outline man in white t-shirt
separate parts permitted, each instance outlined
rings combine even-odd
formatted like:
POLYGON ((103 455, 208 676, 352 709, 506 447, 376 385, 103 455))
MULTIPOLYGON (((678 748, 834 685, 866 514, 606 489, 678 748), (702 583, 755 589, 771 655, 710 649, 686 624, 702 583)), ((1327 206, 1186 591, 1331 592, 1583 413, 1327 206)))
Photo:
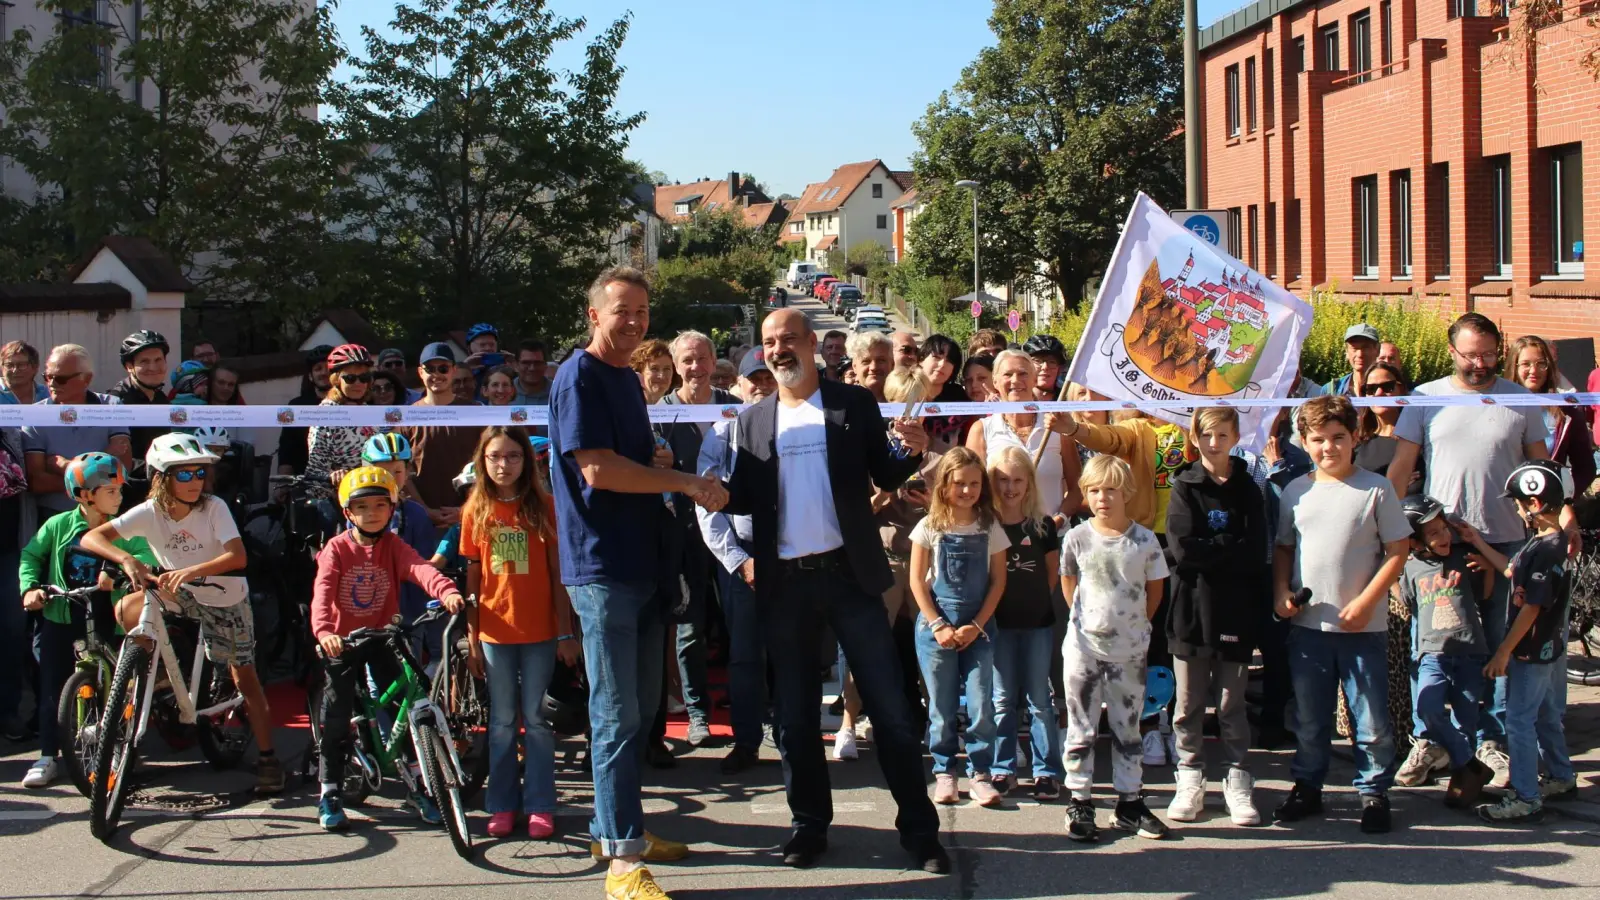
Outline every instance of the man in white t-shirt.
POLYGON ((894 641, 880 598, 893 582, 870 505, 872 487, 893 491, 918 469, 928 439, 919 422, 895 421, 893 443, 873 396, 864 388, 820 379, 813 362, 818 340, 804 314, 785 308, 768 315, 762 326, 764 360, 778 382, 778 392, 740 413, 727 512, 751 515, 754 588, 766 613, 767 652, 774 672, 778 743, 787 769, 786 785, 794 833, 782 851, 785 865, 810 867, 826 849, 833 810, 821 737, 821 668, 834 654, 822 641, 826 624, 837 637, 873 720, 880 765, 899 809, 900 842, 926 872, 948 873, 949 857, 938 841, 939 819, 926 792, 920 729, 913 724, 894 641))

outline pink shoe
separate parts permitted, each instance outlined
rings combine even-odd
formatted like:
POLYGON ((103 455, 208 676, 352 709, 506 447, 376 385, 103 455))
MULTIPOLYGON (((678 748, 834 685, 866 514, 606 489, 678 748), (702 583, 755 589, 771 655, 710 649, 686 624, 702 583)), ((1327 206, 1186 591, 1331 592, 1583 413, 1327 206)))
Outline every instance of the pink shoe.
POLYGON ((511 812, 499 812, 491 815, 488 823, 487 832, 491 838, 501 838, 509 836, 514 829, 515 814, 511 812))
POLYGON ((534 813, 529 815, 527 823, 529 838, 537 840, 551 837, 555 829, 555 820, 552 813, 534 813))

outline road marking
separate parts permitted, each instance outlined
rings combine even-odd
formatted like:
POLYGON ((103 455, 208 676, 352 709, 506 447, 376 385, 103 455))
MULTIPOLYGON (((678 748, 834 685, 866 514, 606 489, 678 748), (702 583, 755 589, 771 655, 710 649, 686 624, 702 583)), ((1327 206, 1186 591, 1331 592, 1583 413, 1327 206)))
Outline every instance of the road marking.
MULTIPOLYGON (((833 807, 834 813, 847 813, 874 812, 877 808, 877 804, 873 802, 834 802, 833 807)), ((787 803, 752 803, 750 807, 752 814, 758 815, 775 814, 786 814, 791 811, 787 803)))
POLYGON ((45 821, 58 815, 57 811, 45 809, 47 810, 6 810, 0 811, 0 823, 9 822, 30 822, 45 821))

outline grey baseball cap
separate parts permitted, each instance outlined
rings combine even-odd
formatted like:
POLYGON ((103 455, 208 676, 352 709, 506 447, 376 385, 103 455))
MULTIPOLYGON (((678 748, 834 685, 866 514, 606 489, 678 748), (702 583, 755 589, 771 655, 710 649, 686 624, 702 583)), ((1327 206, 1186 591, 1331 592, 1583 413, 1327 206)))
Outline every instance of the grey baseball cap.
POLYGON ((1349 327, 1344 334, 1344 341, 1348 342, 1354 339, 1367 339, 1376 343, 1381 340, 1379 331, 1372 325, 1365 323, 1359 323, 1349 327))

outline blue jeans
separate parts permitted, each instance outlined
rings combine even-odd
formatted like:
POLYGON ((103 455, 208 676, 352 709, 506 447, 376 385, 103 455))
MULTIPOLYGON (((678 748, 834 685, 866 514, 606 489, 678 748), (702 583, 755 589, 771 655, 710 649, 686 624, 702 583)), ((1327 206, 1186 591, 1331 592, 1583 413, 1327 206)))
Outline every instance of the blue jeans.
POLYGON ((557 804, 554 771, 554 737, 542 711, 542 702, 554 672, 556 642, 552 640, 538 643, 506 644, 482 643, 490 700, 490 720, 488 732, 489 775, 484 808, 490 813, 553 813, 557 804), (517 728, 519 712, 524 732, 524 759, 520 782, 517 767, 517 728))
MULTIPOLYGON (((1496 577, 1483 614, 1483 622, 1487 645, 1491 653, 1498 649, 1508 632, 1511 588, 1510 579, 1496 577)), ((1488 741, 1506 743, 1507 678, 1494 679, 1492 690, 1486 689, 1484 699, 1486 706, 1479 722, 1479 742, 1488 741)), ((1528 542, 1524 539, 1490 545, 1498 552, 1510 559, 1528 542)))
POLYGON ((16 573, 20 562, 20 552, 14 550, 0 555, 0 722, 17 716, 20 705, 25 667, 23 663, 30 644, 30 616, 21 606, 20 587, 16 573))
POLYGON ((1564 735, 1563 718, 1566 708, 1566 657, 1564 653, 1550 663, 1526 663, 1514 659, 1509 662, 1507 680, 1506 736, 1510 762, 1510 784, 1519 798, 1526 801, 1538 801, 1541 797, 1538 780, 1539 766, 1541 759, 1551 779, 1572 780, 1575 776, 1564 735))
POLYGON ((590 686, 591 756, 595 794, 591 836, 600 843, 604 856, 620 857, 643 855, 645 846, 640 777, 646 714, 652 716, 659 700, 664 663, 665 641, 655 583, 604 580, 592 584, 568 587, 572 602, 582 626, 585 663, 590 686))
POLYGON ((1462 655, 1448 656, 1437 653, 1426 653, 1413 662, 1413 683, 1416 687, 1413 713, 1423 723, 1427 739, 1441 745, 1449 755, 1452 769, 1466 765, 1473 757, 1481 701, 1485 685, 1482 670, 1487 659, 1479 655, 1462 655))
POLYGON ((685 596, 685 609, 675 625, 675 649, 687 714, 692 722, 709 723, 712 710, 707 663, 707 636, 710 605, 708 596, 712 567, 717 565, 704 545, 698 533, 694 531, 686 540, 680 586, 685 596))
POLYGON ((765 649, 757 600, 753 591, 738 574, 731 574, 718 567, 723 610, 728 632, 729 644, 727 672, 734 744, 752 751, 758 750, 763 740, 763 721, 766 704, 766 674, 765 649))
POLYGON ((1342 685, 1352 714, 1354 757, 1358 773, 1353 785, 1364 795, 1384 795, 1392 784, 1395 767, 1395 743, 1388 717, 1386 632, 1355 633, 1331 632, 1293 626, 1289 639, 1289 663, 1298 713, 1297 749, 1290 768, 1295 781, 1306 781, 1320 789, 1326 778, 1334 728, 1338 686, 1342 685))
POLYGON ((1062 741, 1050 681, 1052 655, 1055 643, 1051 626, 1033 629, 999 629, 995 636, 993 649, 995 733, 993 775, 1015 775, 1018 754, 1018 718, 1025 705, 1030 718, 1033 777, 1063 778, 1062 741))
POLYGON ((969 725, 965 738, 967 760, 973 775, 989 775, 993 765, 996 730, 993 701, 994 687, 994 641, 981 636, 963 650, 941 648, 924 619, 919 618, 916 634, 917 652, 927 691, 929 716, 928 739, 934 772, 960 776, 964 768, 956 759, 962 743, 957 731, 961 697, 965 695, 969 725))

